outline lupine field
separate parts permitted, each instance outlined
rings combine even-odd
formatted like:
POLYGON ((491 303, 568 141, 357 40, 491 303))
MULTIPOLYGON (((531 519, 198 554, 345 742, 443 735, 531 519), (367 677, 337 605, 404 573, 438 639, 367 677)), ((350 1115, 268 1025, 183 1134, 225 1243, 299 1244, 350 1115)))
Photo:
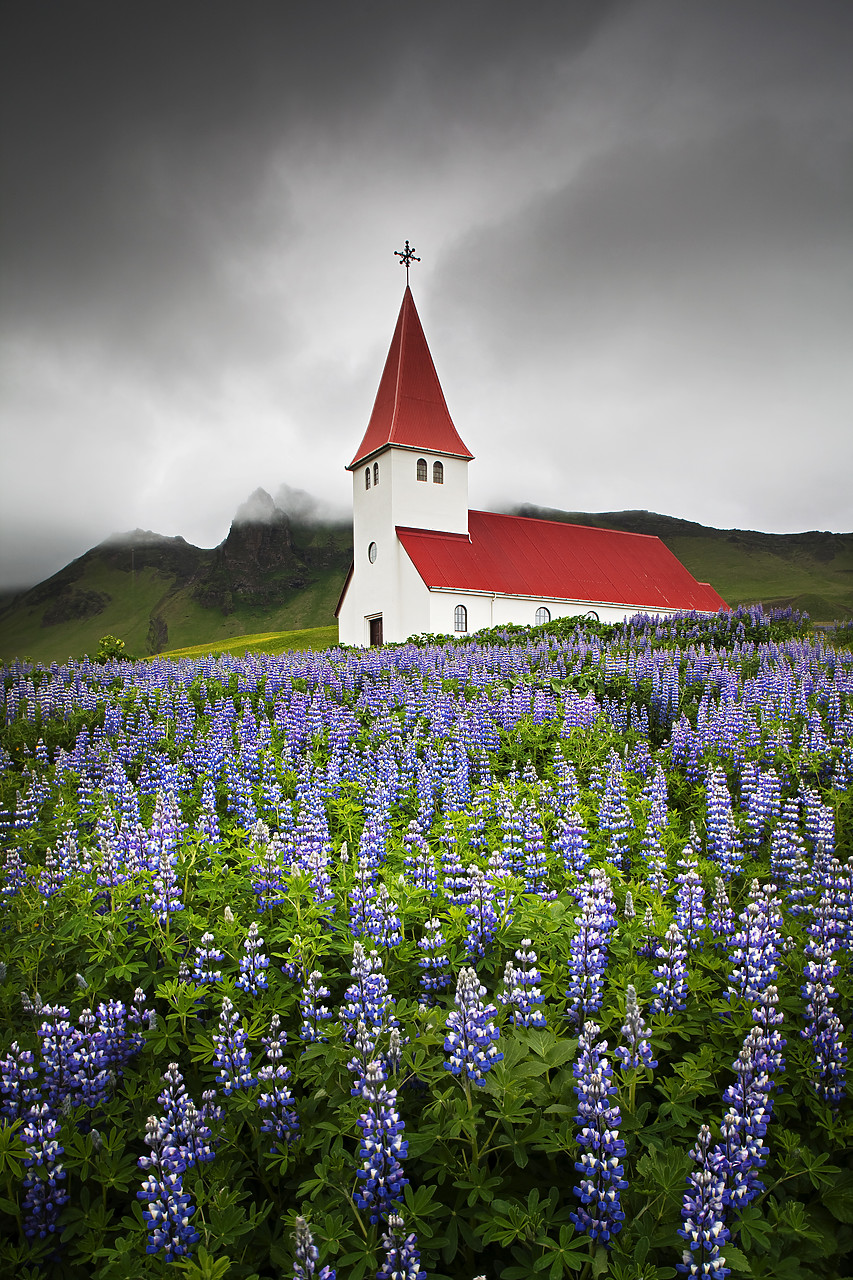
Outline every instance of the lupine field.
POLYGON ((853 1110, 849 1099, 853 836, 853 658, 849 635, 820 636, 801 616, 752 610, 605 626, 586 621, 369 650, 11 667, 3 671, 0 917, 0 1276, 138 1277, 515 1280, 535 1276, 834 1278, 853 1274, 853 1110))

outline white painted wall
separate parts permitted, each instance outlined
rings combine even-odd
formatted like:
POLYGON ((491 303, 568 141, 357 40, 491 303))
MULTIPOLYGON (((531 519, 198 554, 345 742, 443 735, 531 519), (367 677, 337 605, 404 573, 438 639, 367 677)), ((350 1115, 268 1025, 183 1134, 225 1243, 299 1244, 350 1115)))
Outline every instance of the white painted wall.
POLYGON ((468 494, 468 462, 462 459, 389 446, 370 460, 371 488, 365 488, 366 463, 353 471, 353 508, 354 570, 339 615, 339 638, 343 644, 368 645, 370 617, 383 616, 383 637, 386 642, 405 640, 409 635, 430 630, 430 594, 397 540, 396 525, 467 534, 468 494), (440 459, 444 468, 444 483, 433 483, 433 463, 440 459), (417 481, 417 460, 422 457, 427 461, 427 482, 417 481), (371 543, 376 543, 376 562, 369 561, 368 550, 371 543), (379 484, 374 484, 374 462, 379 464, 379 484))
POLYGON ((468 611, 468 634, 481 629, 508 624, 535 625, 536 611, 543 606, 549 609, 552 620, 562 617, 580 616, 594 610, 601 622, 620 622, 640 611, 646 611, 664 616, 674 614, 678 611, 649 606, 630 607, 584 601, 558 601, 543 598, 484 594, 433 589, 429 594, 430 633, 439 634, 454 633, 454 618, 456 605, 464 604, 468 611))

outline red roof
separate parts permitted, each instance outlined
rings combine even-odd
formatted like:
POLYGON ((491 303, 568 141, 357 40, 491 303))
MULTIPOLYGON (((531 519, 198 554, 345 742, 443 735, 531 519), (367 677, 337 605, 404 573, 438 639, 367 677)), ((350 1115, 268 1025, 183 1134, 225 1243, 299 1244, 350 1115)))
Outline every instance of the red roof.
POLYGON ((469 536, 400 527, 395 532, 427 587, 528 596, 538 598, 613 604, 639 610, 672 609, 712 612, 729 607, 711 586, 697 581, 658 537, 492 513, 469 511, 469 536))
POLYGON ((410 290, 407 284, 398 319, 367 430, 353 460, 347 469, 352 469, 370 455, 389 444, 469 459, 473 457, 462 441, 451 419, 410 290))

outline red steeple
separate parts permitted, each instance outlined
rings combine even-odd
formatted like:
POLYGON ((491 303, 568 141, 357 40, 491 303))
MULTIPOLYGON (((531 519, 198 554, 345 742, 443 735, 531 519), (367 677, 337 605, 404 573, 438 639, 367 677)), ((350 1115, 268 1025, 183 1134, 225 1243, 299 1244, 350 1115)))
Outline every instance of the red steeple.
POLYGON ((407 284, 394 334, 367 429, 355 456, 347 469, 353 469, 367 457, 388 444, 469 459, 473 457, 460 438, 450 416, 410 290, 407 284))

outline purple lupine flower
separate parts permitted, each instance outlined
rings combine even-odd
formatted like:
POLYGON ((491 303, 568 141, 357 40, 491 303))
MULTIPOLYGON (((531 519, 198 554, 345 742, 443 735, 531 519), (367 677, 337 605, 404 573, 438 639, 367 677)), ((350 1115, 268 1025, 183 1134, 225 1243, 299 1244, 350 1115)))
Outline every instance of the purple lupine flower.
POLYGON ((368 935, 371 927, 371 906, 378 893, 373 882, 374 870, 362 853, 356 860, 354 882, 349 894, 350 933, 355 937, 368 935))
POLYGON ((377 1274, 377 1280, 427 1280, 427 1273, 420 1268, 420 1253, 417 1247, 417 1237, 413 1232, 403 1236, 404 1220, 397 1214, 392 1213, 387 1216, 387 1228, 382 1237, 382 1245, 385 1251, 385 1257, 377 1274))
POLYGON ((319 1252, 313 1241, 313 1237, 306 1219, 298 1215, 295 1220, 294 1243, 294 1266, 292 1280, 336 1280, 336 1270, 327 1265, 318 1269, 319 1259, 319 1252))
POLYGON ((0 1105, 0 1114, 13 1123, 28 1113, 34 1104, 41 1101, 41 1090, 39 1086, 38 1076, 34 1066, 34 1056, 31 1051, 21 1049, 17 1042, 13 1042, 6 1057, 0 1060, 0 1093, 3 1097, 3 1101, 0 1105))
POLYGON ((485 990, 472 968, 463 968, 458 976, 455 1000, 456 1008, 449 1013, 446 1022, 447 1032, 444 1047, 450 1058, 443 1064, 451 1073, 462 1077, 463 1083, 470 1079, 482 1088, 485 1083, 485 1074, 504 1057, 494 1044, 499 1037, 499 1031, 491 1019, 497 1013, 494 1005, 484 1005, 482 1000, 485 990))
POLYGON ((724 772, 716 766, 711 765, 708 770, 706 785, 706 821, 708 840, 708 856, 718 863, 722 876, 727 880, 735 873, 743 857, 743 849, 736 829, 731 800, 724 772))
POLYGON ((806 1025, 800 1035, 810 1044, 812 1068, 811 1072, 812 1084, 818 1096, 834 1108, 839 1105, 846 1092, 845 1082, 848 1052, 844 1039, 844 1026, 831 1005, 837 994, 832 981, 840 968, 834 961, 835 940, 832 933, 816 931, 807 944, 802 994, 806 1000, 806 1025))
POLYGON ((671 922, 664 939, 654 952, 660 962, 659 966, 653 970, 653 974, 658 980, 654 988, 655 995, 651 1007, 652 1013, 672 1014, 685 1008, 688 990, 686 961, 688 953, 676 922, 671 922))
POLYGON ((685 862, 678 864, 685 868, 674 877, 677 882, 675 920, 688 949, 693 949, 700 943, 699 934, 705 925, 704 888, 692 855, 692 849, 689 845, 685 851, 685 862))
POLYGON ((132 1049, 127 1032, 127 1013, 124 1003, 117 999, 110 999, 99 1004, 97 1010, 98 1034, 107 1065, 110 1069, 120 1073, 132 1054, 132 1049))
POLYGON ((531 940, 526 938, 521 940, 520 948, 515 952, 516 965, 512 960, 507 961, 503 978, 504 991, 498 995, 499 1002, 512 1007, 512 1025, 544 1027, 548 1024, 543 1012, 538 1007, 543 1001, 540 985, 542 976, 536 965, 537 955, 531 948, 531 940))
POLYGON ((263 953, 264 940, 259 934, 257 922, 252 921, 248 935, 243 944, 245 955, 240 958, 239 966, 240 972, 237 978, 237 985, 249 994, 258 995, 262 989, 268 989, 268 981, 265 970, 269 967, 269 957, 263 953))
POLYGON ((191 975, 193 982, 199 985, 212 985, 222 982, 222 971, 218 967, 224 960, 224 953, 214 946, 215 939, 213 933, 207 932, 201 937, 201 944, 196 950, 191 975))
POLYGON ((149 1242, 145 1253, 154 1254, 163 1251, 166 1263, 188 1254, 200 1236, 189 1222, 196 1210, 190 1198, 183 1190, 182 1176, 186 1166, 165 1121, 151 1115, 148 1120, 145 1139, 151 1153, 148 1157, 141 1156, 137 1164, 149 1173, 136 1197, 145 1203, 143 1214, 148 1232, 149 1242))
POLYGON ((215 1062, 220 1068, 215 1080, 227 1097, 236 1089, 246 1089, 257 1082, 252 1072, 251 1056, 246 1047, 248 1036, 231 1001, 226 997, 223 1001, 217 1031, 214 1035, 215 1062))
POLYGON ((140 988, 136 988, 133 1000, 128 1012, 128 1023, 136 1029, 129 1036, 131 1052, 139 1052, 145 1044, 144 1030, 152 1031, 156 1028, 156 1010, 146 1008, 144 991, 140 988))
POLYGON ((583 876, 589 862, 588 843, 588 831, 577 808, 573 805, 558 818, 551 846, 561 855, 566 872, 570 875, 583 876))
POLYGON ((400 1161, 406 1157, 409 1144, 401 1136, 405 1127, 396 1109, 397 1090, 386 1088, 381 1062, 371 1062, 361 1083, 361 1095, 367 1103, 367 1109, 357 1120, 362 1133, 359 1154, 363 1166, 356 1172, 363 1185, 355 1191, 354 1198, 358 1208, 369 1211, 369 1223, 376 1223, 389 1212, 392 1205, 400 1200, 408 1180, 404 1175, 400 1161))
POLYGON ((735 920, 733 911, 731 907, 725 881, 718 875, 715 879, 715 890, 709 922, 714 939, 714 947, 718 949, 729 949, 735 930, 735 920))
POLYGON ((377 1030, 397 1024, 393 1013, 394 1001, 390 995, 387 979, 382 971, 382 963, 375 949, 368 954, 357 940, 353 948, 353 962, 351 970, 353 981, 346 991, 340 1013, 340 1019, 344 1026, 344 1034, 349 1043, 353 1040, 358 1023, 363 1021, 368 1028, 377 1030))
POLYGON ((547 863, 545 853, 545 840, 541 822, 534 806, 530 801, 524 801, 521 808, 521 829, 524 852, 523 874, 525 893, 544 894, 547 874, 547 863))
POLYGON ((471 959, 484 956, 498 928, 498 918, 494 906, 494 889, 486 875, 479 867, 472 863, 467 869, 467 904, 465 909, 467 920, 466 952, 471 959))
POLYGON ((402 928, 396 904, 391 897, 386 885, 381 883, 374 900, 368 904, 365 916, 365 931, 375 942, 378 946, 390 949, 400 944, 402 937, 402 928))
POLYGON ((271 838, 269 829, 264 822, 259 820, 254 824, 250 833, 251 843, 251 861, 249 869, 252 876, 252 886, 256 899, 259 912, 270 910, 286 900, 285 880, 287 871, 284 865, 282 845, 277 841, 271 838))
POLYGON ((571 938, 569 965, 570 984, 566 992, 569 1002, 568 1015, 571 1020, 582 1025, 589 1015, 600 1008, 603 1000, 604 976, 608 961, 608 946, 615 923, 612 889, 608 878, 597 869, 582 888, 582 903, 577 932, 571 938))
POLYGON ((730 1273, 720 1249, 730 1237, 724 1218, 725 1179, 720 1173, 719 1164, 710 1153, 711 1133, 707 1125, 701 1125, 696 1146, 689 1153, 697 1167, 687 1176, 688 1190, 683 1199, 682 1224, 678 1234, 688 1243, 681 1263, 677 1264, 677 1270, 688 1276, 702 1277, 708 1280, 724 1280, 730 1273))
POLYGON ((783 941, 783 922, 780 909, 780 900, 775 896, 776 886, 771 883, 761 886, 754 880, 751 887, 750 899, 744 911, 738 916, 739 926, 732 938, 729 954, 732 965, 727 993, 729 997, 736 995, 754 1003, 766 987, 775 981, 778 971, 777 965, 783 941))
POLYGON ((186 1090, 182 1075, 176 1063, 170 1063, 163 1077, 164 1087, 157 1100, 164 1110, 160 1119, 165 1124, 171 1143, 177 1150, 186 1167, 213 1160, 215 1154, 212 1145, 212 1133, 206 1121, 206 1107, 199 1111, 186 1090))
POLYGON ((426 891, 434 898, 437 893, 437 880, 435 859, 423 835, 421 827, 417 819, 412 819, 403 839, 405 854, 404 862, 408 872, 408 878, 412 886, 426 891))
POLYGON ((330 996, 330 989, 323 984, 322 974, 317 970, 313 970, 308 976, 299 1001, 302 1018, 299 1035, 300 1040, 308 1043, 326 1041, 327 1037, 321 1033, 320 1023, 332 1019, 331 1009, 321 1002, 330 996))
MULTIPOLYGON (((270 1032, 263 1040, 268 1060, 259 1070, 257 1078, 262 1090, 258 1099, 258 1106, 267 1112, 261 1127, 261 1132, 272 1133, 277 1141, 292 1142, 298 1134, 299 1121, 288 1084, 292 1073, 282 1064, 283 1052, 286 1041, 286 1033, 281 1029, 279 1015, 274 1013, 271 1020, 270 1032)), ((270 1149, 274 1152, 278 1149, 274 1146, 270 1149)))
POLYGON ((418 966, 422 971, 419 980, 420 988, 428 1004, 434 1002, 435 993, 448 989, 452 981, 448 958, 445 949, 447 944, 442 929, 440 920, 431 917, 426 923, 424 935, 417 944, 424 954, 418 961, 418 966))
MULTIPOLYGON (((755 1173, 765 1164, 769 1151, 763 1141, 772 1110, 772 1093, 775 1086, 771 1071, 779 1060, 778 1049, 766 1052, 767 1036, 766 1028, 756 1024, 750 1031, 733 1066, 737 1079, 724 1093, 723 1101, 727 1108, 720 1141, 715 1148, 714 1155, 726 1180, 724 1203, 739 1207, 748 1203, 765 1188, 755 1173)), ((772 1004, 776 989, 769 988, 765 994, 765 1004, 772 1004)))
POLYGON ((37 1236, 42 1240, 55 1231, 61 1206, 70 1198, 60 1185, 65 1179, 65 1172, 58 1158, 65 1150, 59 1143, 59 1126, 47 1103, 34 1102, 19 1133, 27 1152, 23 1162, 28 1170, 38 1167, 44 1168, 45 1178, 28 1172, 23 1179, 25 1194, 23 1204, 24 1213, 23 1232, 30 1241, 37 1236))
POLYGON ((68 1060, 69 1074, 66 1084, 66 1096, 73 1105, 83 1104, 93 1109, 103 1100, 110 1086, 109 1064, 103 1045, 103 1039, 95 1030, 97 1019, 91 1009, 85 1009, 77 1020, 83 1031, 76 1035, 68 1060))
POLYGON ((619 1060, 621 1069, 625 1071, 630 1069, 645 1068, 652 1071, 658 1064, 652 1057, 652 1049, 648 1039, 650 1032, 643 1019, 634 986, 629 983, 626 990, 626 1008, 625 1021, 621 1030, 626 1044, 615 1047, 614 1054, 619 1060))
POLYGON ((44 1005, 40 1010, 42 1021, 37 1031, 41 1046, 45 1099, 52 1112, 58 1112, 76 1077, 77 1066, 73 1056, 81 1036, 71 1025, 68 1007, 44 1005))
POLYGON ((612 753, 610 764, 599 809, 599 829, 608 833, 608 859, 620 870, 626 870, 630 859, 630 834, 634 828, 634 822, 628 803, 624 782, 622 763, 616 754, 612 753))
POLYGON ((572 1069, 576 1082, 574 1090, 578 1098, 578 1113, 574 1119, 579 1127, 577 1143, 585 1149, 580 1161, 575 1163, 576 1170, 583 1175, 573 1192, 580 1201, 580 1207, 569 1215, 576 1229, 605 1244, 621 1229, 624 1219, 619 1192, 627 1187, 622 1162, 627 1148, 618 1133, 621 1117, 619 1108, 608 1101, 618 1091, 612 1083, 612 1070, 606 1056, 607 1042, 595 1043, 601 1029, 594 1022, 585 1022, 579 1038, 579 1056, 572 1069))

